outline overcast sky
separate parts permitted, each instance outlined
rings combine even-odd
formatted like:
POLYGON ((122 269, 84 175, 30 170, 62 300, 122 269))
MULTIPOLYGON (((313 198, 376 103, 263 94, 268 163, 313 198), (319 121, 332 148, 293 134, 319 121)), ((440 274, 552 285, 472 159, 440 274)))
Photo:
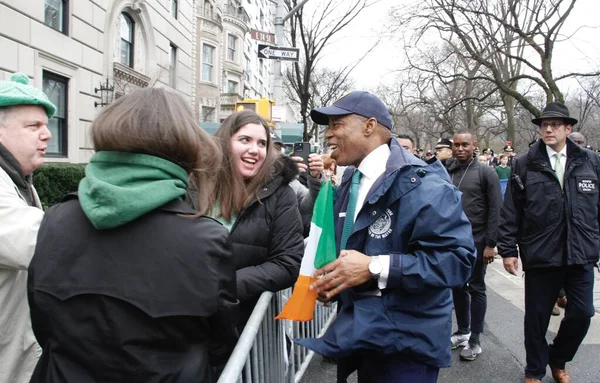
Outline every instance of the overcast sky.
MULTIPOLYGON (((326 52, 322 59, 321 64, 333 68, 340 67, 342 63, 358 61, 379 38, 381 42, 356 68, 352 76, 355 80, 357 89, 373 90, 381 83, 392 83, 394 76, 394 70, 402 66, 403 56, 399 42, 399 37, 385 37, 385 26, 388 20, 389 9, 393 6, 400 4, 407 6, 415 2, 414 0, 382 0, 365 10, 347 27, 339 33, 332 43, 327 47, 326 52)), ((582 26, 589 26, 579 30, 573 38, 556 46, 554 57, 554 72, 558 74, 568 68, 571 72, 575 69, 583 71, 597 69, 600 65, 600 0, 578 0, 563 30, 564 35, 570 34, 582 26)), ((311 3, 316 4, 319 0, 308 1, 307 6, 311 3)))

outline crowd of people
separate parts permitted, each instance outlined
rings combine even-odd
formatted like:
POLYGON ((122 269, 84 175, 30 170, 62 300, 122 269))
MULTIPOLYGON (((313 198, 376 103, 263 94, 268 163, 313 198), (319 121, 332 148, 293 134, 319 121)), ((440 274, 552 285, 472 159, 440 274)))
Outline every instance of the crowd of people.
POLYGON ((335 188, 334 217, 337 260, 316 271, 311 287, 322 302, 338 301, 338 315, 321 339, 296 339, 299 344, 336 361, 338 383, 356 371, 359 383, 412 381, 425 383, 437 381, 440 368, 450 366, 452 349, 460 349, 460 358, 473 362, 481 353, 487 304, 485 272, 498 251, 508 272, 517 275, 520 256, 525 275, 525 383, 542 382, 548 364, 557 383, 571 382, 565 365, 573 359, 590 326, 593 307, 594 266, 598 261, 600 159, 571 135, 576 122, 563 104, 551 102, 532 122, 539 126, 540 138, 519 158, 509 145, 497 159, 487 148, 480 159, 474 133, 463 129, 437 143, 435 152, 418 153, 410 136, 392 137, 393 121, 384 103, 370 92, 354 91, 330 105, 310 111, 313 122, 326 126, 327 155, 312 154, 306 159, 285 155, 266 121, 252 111, 235 112, 225 119, 213 138, 200 129, 187 102, 175 93, 159 88, 137 89, 110 104, 92 121, 91 132, 94 151, 77 191, 44 212, 32 182, 32 172, 42 166, 51 135, 47 123, 57 110, 44 93, 28 84, 28 76, 19 73, 0 85, 0 383, 133 381, 148 382, 216 382, 261 293, 292 287, 298 275, 315 200, 324 182, 331 181, 335 188), (551 346, 544 339, 558 297, 564 300, 565 316, 551 346), (451 331, 453 307, 458 331, 451 331), (504 200, 501 183, 507 181, 504 200))

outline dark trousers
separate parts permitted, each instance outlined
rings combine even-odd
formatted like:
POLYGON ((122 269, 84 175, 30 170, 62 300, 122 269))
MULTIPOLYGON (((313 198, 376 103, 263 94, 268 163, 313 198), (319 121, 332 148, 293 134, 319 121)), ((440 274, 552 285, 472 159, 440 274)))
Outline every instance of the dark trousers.
POLYGON ((542 380, 545 374, 547 365, 560 368, 565 368, 565 364, 573 359, 589 328, 592 316, 594 315, 593 296, 594 275, 593 264, 581 266, 570 266, 529 269, 525 273, 525 311, 524 328, 526 355, 526 364, 525 372, 526 376, 542 380), (564 287, 568 303, 557 334, 553 341, 553 344, 549 346, 546 340, 546 335, 552 310, 561 287, 564 287))
POLYGON ((438 378, 439 368, 431 366, 415 361, 403 354, 384 355, 376 352, 368 351, 363 351, 338 360, 337 383, 347 383, 346 379, 352 372, 357 371, 358 383, 436 383, 438 378))
POLYGON ((475 333, 483 333, 484 321, 487 308, 487 298, 485 281, 485 277, 487 265, 483 261, 483 251, 485 247, 485 243, 476 244, 477 256, 476 262, 469 282, 464 286, 457 289, 453 289, 453 298, 457 324, 459 328, 468 328, 475 333))

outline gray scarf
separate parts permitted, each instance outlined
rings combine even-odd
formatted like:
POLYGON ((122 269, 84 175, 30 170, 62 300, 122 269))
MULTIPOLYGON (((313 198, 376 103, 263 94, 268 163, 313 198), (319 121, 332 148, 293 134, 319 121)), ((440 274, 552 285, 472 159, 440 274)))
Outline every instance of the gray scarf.
POLYGON ((17 160, 12 154, 4 145, 0 143, 0 167, 6 172, 17 187, 17 188, 29 206, 35 206, 33 192, 31 186, 32 180, 32 176, 25 176, 22 171, 20 165, 17 160))

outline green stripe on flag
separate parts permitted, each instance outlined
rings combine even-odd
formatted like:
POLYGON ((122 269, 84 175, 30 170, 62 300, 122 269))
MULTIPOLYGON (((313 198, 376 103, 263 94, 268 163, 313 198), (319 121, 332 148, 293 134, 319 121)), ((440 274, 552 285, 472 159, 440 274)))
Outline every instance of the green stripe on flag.
POLYGON ((336 259, 336 252, 333 203, 333 188, 330 180, 325 182, 321 188, 315 203, 312 218, 312 222, 317 226, 322 229, 316 251, 314 263, 315 268, 318 269, 328 264, 336 259))

